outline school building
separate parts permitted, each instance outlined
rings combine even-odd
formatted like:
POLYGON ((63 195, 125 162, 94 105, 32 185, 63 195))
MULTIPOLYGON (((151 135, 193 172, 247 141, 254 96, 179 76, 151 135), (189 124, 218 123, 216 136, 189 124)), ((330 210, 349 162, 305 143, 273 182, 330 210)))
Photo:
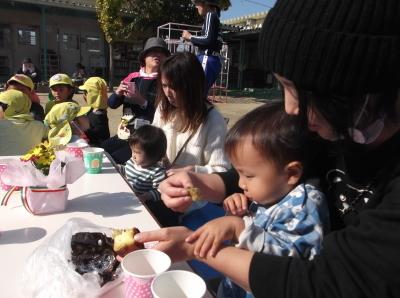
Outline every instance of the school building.
MULTIPOLYGON (((40 69, 42 80, 47 81, 50 76, 58 72, 62 72, 72 75, 78 62, 84 65, 88 74, 108 78, 108 70, 109 58, 108 45, 105 41, 97 20, 95 6, 95 0, 0 0, 0 83, 4 82, 22 66, 22 60, 26 57, 30 57, 35 65, 40 69)), ((260 67, 258 60, 258 37, 263 21, 267 15, 267 11, 222 21, 223 37, 228 46, 229 68, 229 88, 262 88, 270 86, 272 82, 271 75, 260 67)), ((114 56, 113 56, 115 83, 139 67, 137 59, 138 53, 142 50, 145 39, 126 42, 118 42, 114 44, 114 56)), ((156 27, 153 32, 149 32, 147 37, 155 35, 156 27)))
POLYGON ((235 88, 239 89, 248 88, 260 88, 271 87, 274 83, 273 77, 271 73, 264 70, 260 65, 258 58, 258 37, 263 23, 269 12, 265 11, 222 21, 223 36, 224 40, 229 46, 230 69, 229 76, 229 88, 235 88))
MULTIPOLYGON (((0 82, 4 82, 22 66, 22 60, 26 57, 30 57, 35 65, 40 69, 43 82, 47 80, 53 73, 62 72, 72 75, 78 62, 84 65, 88 74, 107 77, 108 53, 108 45, 105 41, 96 17, 95 0, 0 0, 0 82)), ((137 55, 143 47, 143 40, 128 42, 117 42, 114 47, 114 68, 116 81, 127 75, 130 70, 138 69, 137 55)))

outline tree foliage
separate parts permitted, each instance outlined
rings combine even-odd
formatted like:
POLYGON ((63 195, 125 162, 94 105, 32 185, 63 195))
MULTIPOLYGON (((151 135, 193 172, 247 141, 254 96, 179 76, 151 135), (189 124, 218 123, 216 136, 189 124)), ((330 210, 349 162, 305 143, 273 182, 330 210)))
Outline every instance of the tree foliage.
POLYGON ((104 33, 106 41, 110 44, 120 37, 121 34, 124 27, 124 24, 121 12, 122 7, 125 1, 123 0, 96 0, 96 11, 99 23, 101 28, 104 33))
POLYGON ((228 10, 231 5, 231 1, 229 0, 219 0, 219 3, 222 10, 228 10))
MULTIPOLYGON (((191 0, 176 0, 172 1, 168 0, 96 0, 96 9, 100 25, 108 42, 119 40, 130 39, 134 37, 140 37, 146 32, 150 31, 155 32, 157 27, 166 23, 170 22, 188 24, 201 24, 202 20, 194 6, 191 0)), ((221 9, 226 10, 231 6, 230 0, 220 0, 221 9)))

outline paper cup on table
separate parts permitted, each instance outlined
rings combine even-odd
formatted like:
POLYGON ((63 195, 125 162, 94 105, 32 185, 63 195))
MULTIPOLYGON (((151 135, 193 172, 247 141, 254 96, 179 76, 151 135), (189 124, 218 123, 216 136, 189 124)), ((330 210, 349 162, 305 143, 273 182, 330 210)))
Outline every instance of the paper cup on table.
POLYGON ((100 173, 102 169, 102 165, 103 159, 104 149, 95 147, 88 147, 82 149, 84 162, 87 173, 94 174, 100 173))
POLYGON ((160 251, 152 249, 141 249, 127 254, 123 259, 121 264, 125 277, 125 298, 152 298, 151 289, 151 283, 155 276, 168 270, 171 264, 171 261, 168 255, 160 251))
POLYGON ((82 149, 88 147, 88 144, 83 142, 73 142, 75 143, 70 143, 66 145, 65 151, 70 153, 76 157, 84 159, 83 158, 83 153, 82 149))
POLYGON ((199 276, 194 273, 188 271, 180 270, 174 270, 165 272, 157 276, 153 281, 151 285, 151 290, 154 298, 200 298, 205 296, 206 290, 206 285, 203 279, 199 276))

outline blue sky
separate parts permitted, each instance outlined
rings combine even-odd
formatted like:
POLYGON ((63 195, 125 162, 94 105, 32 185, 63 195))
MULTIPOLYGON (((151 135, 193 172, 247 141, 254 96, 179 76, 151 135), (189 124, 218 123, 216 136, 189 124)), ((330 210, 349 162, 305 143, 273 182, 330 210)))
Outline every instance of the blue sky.
POLYGON ((257 12, 265 11, 271 8, 276 1, 277 0, 231 0, 231 2, 232 6, 226 11, 221 12, 221 20, 224 20, 232 18, 246 15, 257 12))

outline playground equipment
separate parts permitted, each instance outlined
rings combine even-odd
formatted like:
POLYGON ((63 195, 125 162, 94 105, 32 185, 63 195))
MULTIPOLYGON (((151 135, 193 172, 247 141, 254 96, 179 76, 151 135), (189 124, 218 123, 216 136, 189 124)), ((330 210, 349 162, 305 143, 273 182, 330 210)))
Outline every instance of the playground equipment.
MULTIPOLYGON (((197 54, 198 49, 190 42, 184 41, 181 37, 183 31, 186 30, 197 37, 201 32, 201 26, 192 25, 169 22, 157 28, 157 37, 163 38, 167 44, 168 48, 172 54, 178 52, 184 52, 182 51, 190 52, 197 54)), ((229 82, 229 70, 230 66, 229 49, 227 44, 223 43, 220 53, 221 63, 222 64, 221 71, 216 81, 210 90, 209 95, 213 101, 226 102, 227 100, 227 90, 229 82)))

